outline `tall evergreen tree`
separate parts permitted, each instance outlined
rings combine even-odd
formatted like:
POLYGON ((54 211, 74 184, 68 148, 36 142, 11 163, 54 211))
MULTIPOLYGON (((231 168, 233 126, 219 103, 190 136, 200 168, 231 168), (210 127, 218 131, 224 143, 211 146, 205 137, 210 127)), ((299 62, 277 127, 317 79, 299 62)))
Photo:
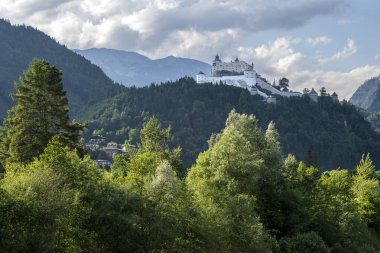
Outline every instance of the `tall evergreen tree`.
POLYGON ((47 62, 43 60, 34 59, 28 68, 20 78, 20 82, 15 84, 17 92, 12 96, 16 103, 14 107, 8 111, 8 116, 4 122, 6 130, 1 142, 0 153, 0 158, 2 163, 13 162, 27 163, 33 160, 33 158, 41 154, 48 143, 54 135, 57 135, 63 144, 71 148, 79 148, 78 141, 79 133, 83 130, 84 126, 76 123, 71 123, 68 115, 69 109, 65 91, 63 89, 62 77, 62 72, 47 62))

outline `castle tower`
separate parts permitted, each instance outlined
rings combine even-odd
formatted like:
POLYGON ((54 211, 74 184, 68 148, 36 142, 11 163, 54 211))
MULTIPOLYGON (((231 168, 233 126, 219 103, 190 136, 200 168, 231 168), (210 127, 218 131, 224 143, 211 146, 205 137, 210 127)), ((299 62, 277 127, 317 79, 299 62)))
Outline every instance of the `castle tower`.
POLYGON ((217 54, 215 57, 214 62, 213 60, 214 64, 216 62, 221 62, 219 55, 217 54))
POLYGON ((269 95, 271 96, 268 96, 265 100, 266 102, 272 104, 276 104, 277 100, 275 96, 269 95))
POLYGON ((338 98, 338 96, 336 92, 334 92, 331 96, 334 101, 339 101, 338 98))
POLYGON ((218 72, 219 69, 221 68, 222 62, 218 54, 215 57, 215 58, 212 64, 212 76, 216 76, 218 72))
POLYGON ((196 82, 199 83, 204 83, 206 82, 206 78, 205 74, 201 71, 196 75, 196 82))
POLYGON ((310 99, 314 101, 315 102, 319 101, 318 100, 318 94, 314 89, 313 87, 312 89, 309 93, 308 96, 309 94, 310 99))
POLYGON ((258 90, 256 86, 249 86, 249 90, 251 95, 257 95, 258 94, 258 90))

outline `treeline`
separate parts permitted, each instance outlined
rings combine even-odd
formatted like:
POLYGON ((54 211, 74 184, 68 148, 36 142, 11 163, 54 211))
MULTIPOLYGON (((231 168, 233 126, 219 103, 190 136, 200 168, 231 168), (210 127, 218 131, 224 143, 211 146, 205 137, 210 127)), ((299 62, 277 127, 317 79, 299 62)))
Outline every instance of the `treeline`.
POLYGON ((258 118, 260 127, 264 129, 273 119, 278 129, 284 154, 293 153, 299 160, 303 160, 309 165, 313 165, 326 169, 341 167, 353 169, 363 153, 371 153, 374 163, 380 167, 380 135, 375 132, 370 125, 354 106, 345 101, 339 103, 328 97, 320 97, 318 103, 313 102, 308 97, 278 98, 276 104, 267 104, 258 96, 251 96, 247 90, 226 85, 196 84, 192 78, 183 78, 175 82, 170 82, 143 88, 128 88, 114 97, 83 109, 80 119, 89 119, 89 126, 85 136, 87 140, 94 133, 103 135, 112 140, 122 143, 128 141, 134 144, 139 141, 136 134, 141 128, 143 123, 148 117, 155 115, 165 127, 171 126, 173 137, 173 147, 181 146, 183 150, 182 157, 185 167, 191 167, 199 153, 206 150, 208 137, 213 133, 220 132, 229 113, 233 108, 240 113, 253 114, 258 118))
POLYGON ((61 110, 67 106, 60 79, 60 73, 46 62, 35 61, 17 86, 16 105, 9 113, 3 133, 1 152, 5 169, 0 184, 0 248, 2 252, 334 252, 380 252, 380 175, 376 172, 369 155, 363 156, 354 171, 339 169, 322 172, 317 168, 298 161, 291 154, 284 160, 279 141, 280 137, 272 121, 263 132, 254 116, 231 111, 222 130, 209 139, 207 149, 199 155, 195 163, 184 176, 179 148, 170 148, 170 130, 163 127, 154 116, 146 120, 138 134, 138 149, 129 151, 129 156, 117 155, 109 172, 98 168, 88 156, 81 157, 77 134, 81 127, 67 121, 67 111, 61 110), (24 131, 22 120, 26 124, 30 118, 22 119, 25 111, 32 110, 38 105, 42 106, 34 119, 49 119, 57 109, 61 120, 47 120, 47 128, 42 124, 33 127, 48 143, 41 143, 40 138, 32 138, 34 131, 24 131), (43 91, 46 95, 40 104, 32 100, 29 107, 22 107, 29 97, 43 91), (34 157, 20 155, 27 144, 34 157), (21 136, 29 142, 18 141, 21 136), (57 106, 48 106, 48 100, 57 106))

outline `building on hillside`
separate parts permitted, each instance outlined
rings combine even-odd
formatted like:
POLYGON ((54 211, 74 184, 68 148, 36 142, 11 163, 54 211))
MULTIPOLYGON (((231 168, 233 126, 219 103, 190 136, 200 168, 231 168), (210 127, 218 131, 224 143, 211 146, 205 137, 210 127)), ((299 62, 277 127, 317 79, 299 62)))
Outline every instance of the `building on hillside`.
POLYGON ((85 146, 89 149, 89 152, 93 158, 94 162, 100 167, 110 167, 112 159, 115 154, 123 154, 128 155, 132 151, 138 150, 137 149, 136 145, 130 145, 127 147, 123 145, 119 145, 118 143, 112 141, 107 143, 107 141, 103 136, 92 136, 85 146))
POLYGON ((103 168, 105 167, 109 167, 111 166, 111 162, 107 160, 95 160, 95 162, 97 165, 98 166, 103 168))
POLYGON ((96 143, 93 143, 90 142, 86 143, 86 146, 89 150, 94 151, 98 150, 100 147, 100 145, 96 143))
POLYGON ((92 136, 89 141, 89 142, 96 143, 102 143, 106 141, 106 138, 100 135, 94 135, 96 136, 92 136))
POLYGON ((313 100, 315 102, 319 101, 318 100, 318 94, 314 89, 313 87, 312 89, 308 94, 308 95, 312 101, 313 100))
POLYGON ((301 93, 287 90, 281 90, 277 87, 273 86, 264 78, 256 72, 254 68, 254 64, 249 64, 236 58, 235 61, 227 62, 222 61, 219 55, 216 55, 214 60, 212 64, 212 75, 208 76, 201 72, 196 76, 196 82, 199 84, 210 83, 215 84, 219 84, 221 83, 246 89, 253 95, 259 95, 264 98, 265 102, 269 96, 275 97, 276 96, 283 96, 287 97, 296 96, 301 96, 301 93))
POLYGON ((245 71, 252 71, 255 69, 254 68, 253 64, 249 64, 236 58, 235 61, 227 62, 222 62, 219 56, 220 55, 216 55, 214 60, 212 64, 212 76, 216 77, 219 76, 229 76, 240 75, 244 74, 245 71))
POLYGON ((107 143, 107 146, 102 149, 107 155, 107 156, 112 158, 113 156, 114 155, 119 153, 123 153, 123 149, 119 148, 119 145, 115 142, 111 142, 107 143))
POLYGON ((259 92, 257 86, 250 86, 249 89, 250 94, 253 95, 259 95, 259 92))
POLYGON ((125 153, 129 153, 136 152, 137 150, 137 146, 135 145, 129 144, 131 145, 126 146, 128 145, 125 145, 122 147, 122 151, 125 153))
POLYGON ((275 104, 277 101, 276 97, 274 96, 269 96, 266 98, 266 102, 268 103, 272 103, 275 104))
POLYGON ((100 135, 96 135, 98 136, 92 136, 88 142, 86 143, 86 147, 92 151, 95 151, 99 149, 101 145, 101 144, 106 142, 106 138, 100 135))
POLYGON ((335 91, 331 96, 334 101, 339 101, 338 96, 338 95, 335 91))

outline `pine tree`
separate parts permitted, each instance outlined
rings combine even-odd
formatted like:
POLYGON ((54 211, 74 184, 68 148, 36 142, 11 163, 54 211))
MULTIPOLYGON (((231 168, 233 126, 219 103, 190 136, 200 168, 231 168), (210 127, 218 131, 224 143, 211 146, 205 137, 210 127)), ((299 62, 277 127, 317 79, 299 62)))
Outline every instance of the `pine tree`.
POLYGON ((16 93, 12 96, 16 103, 14 107, 8 111, 8 116, 4 122, 6 130, 0 146, 0 159, 3 164, 10 162, 28 163, 35 157, 41 154, 53 136, 57 135, 61 142, 65 145, 71 148, 79 148, 78 141, 79 133, 83 130, 84 126, 76 123, 71 123, 68 114, 68 101, 66 97, 66 93, 63 89, 62 76, 62 72, 54 66, 50 65, 47 61, 34 59, 28 68, 20 78, 19 83, 16 83, 16 93))

